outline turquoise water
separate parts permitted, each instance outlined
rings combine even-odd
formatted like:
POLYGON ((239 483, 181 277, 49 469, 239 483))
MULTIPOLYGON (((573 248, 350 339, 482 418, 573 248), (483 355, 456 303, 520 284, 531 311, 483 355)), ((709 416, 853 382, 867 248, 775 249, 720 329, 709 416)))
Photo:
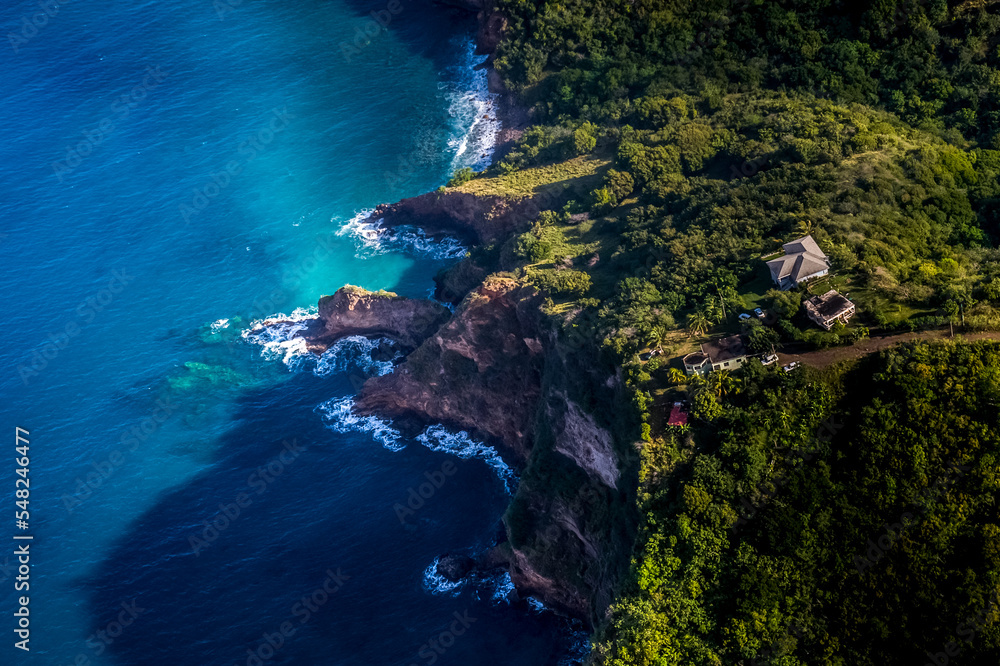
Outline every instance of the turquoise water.
MULTIPOLYGON (((449 550, 479 551, 493 542, 508 495, 504 480, 486 461, 405 440, 386 446, 370 432, 335 425, 321 406, 348 399, 373 368, 360 343, 349 343, 318 369, 289 346, 250 344, 241 335, 259 318, 302 311, 346 282, 423 297, 456 248, 413 238, 390 242, 360 238, 353 230, 366 208, 438 187, 455 168, 489 160, 489 100, 471 52, 472 19, 463 13, 426 3, 297 2, 185 0, 131 4, 92 0, 64 4, 43 20, 37 2, 8 5, 0 16, 9 36, 0 90, 6 138, 0 143, 0 293, 4 294, 7 340, 2 349, 0 424, 31 432, 31 664, 359 664, 557 664, 576 640, 559 620, 524 603, 501 600, 507 582, 499 578, 450 590, 425 576, 435 557, 449 550), (429 478, 445 480, 405 525, 393 508, 429 478), (295 604, 325 585, 336 591, 305 618, 295 604), (296 632, 281 635, 286 619, 296 632)), ((14 454, 0 473, 0 502, 14 534, 14 454)), ((0 554, 0 606, 14 610, 12 555, 0 554)), ((5 630, 0 663, 30 663, 5 630)), ((465 455, 477 447, 459 437, 447 442, 465 455)))

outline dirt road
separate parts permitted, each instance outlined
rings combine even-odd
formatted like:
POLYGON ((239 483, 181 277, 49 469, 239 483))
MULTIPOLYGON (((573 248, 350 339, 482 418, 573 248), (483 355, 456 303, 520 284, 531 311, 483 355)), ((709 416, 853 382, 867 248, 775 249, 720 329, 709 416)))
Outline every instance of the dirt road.
MULTIPOLYGON (((779 363, 783 365, 795 361, 819 368, 824 368, 839 361, 855 358, 882 350, 897 344, 918 340, 925 340, 930 341, 948 339, 950 335, 948 329, 935 330, 909 333, 867 339, 850 346, 835 347, 830 349, 794 354, 778 353, 779 363)), ((984 339, 1000 340, 1000 332, 990 331, 965 334, 956 334, 954 338, 969 341, 984 339)))

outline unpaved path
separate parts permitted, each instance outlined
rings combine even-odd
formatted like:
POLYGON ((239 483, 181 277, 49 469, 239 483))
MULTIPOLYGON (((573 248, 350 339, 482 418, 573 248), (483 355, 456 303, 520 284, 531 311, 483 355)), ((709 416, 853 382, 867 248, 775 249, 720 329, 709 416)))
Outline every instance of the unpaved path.
MULTIPOLYGON (((934 341, 951 338, 948 328, 930 331, 914 332, 867 339, 849 346, 836 347, 828 349, 801 353, 778 353, 779 363, 783 365, 795 361, 818 368, 824 368, 839 361, 856 358, 885 349, 897 344, 918 340, 934 341)), ((988 331, 965 334, 956 334, 955 338, 967 341, 986 339, 1000 340, 1000 332, 988 331)))

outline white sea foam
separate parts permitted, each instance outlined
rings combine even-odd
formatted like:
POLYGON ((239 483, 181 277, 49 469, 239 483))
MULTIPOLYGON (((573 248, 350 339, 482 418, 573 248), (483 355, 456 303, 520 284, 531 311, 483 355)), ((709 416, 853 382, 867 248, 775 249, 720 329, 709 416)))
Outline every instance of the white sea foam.
MULTIPOLYGON (((350 336, 339 340, 331 346, 320 356, 310 352, 301 334, 317 316, 315 307, 307 309, 301 308, 288 315, 278 314, 252 323, 250 327, 242 332, 243 340, 261 346, 261 356, 268 360, 280 360, 293 372, 311 371, 318 376, 327 376, 334 373, 355 370, 368 376, 381 375, 391 372, 394 366, 393 361, 401 355, 397 351, 394 360, 377 361, 372 358, 372 352, 384 343, 392 343, 386 338, 369 339, 363 336, 350 336)), ((212 325, 213 333, 228 324, 228 320, 221 320, 212 325)))
POLYGON ((533 597, 526 597, 526 601, 533 611, 537 613, 541 613, 548 610, 546 606, 542 602, 537 599, 533 597))
POLYGON ((441 595, 456 596, 465 584, 466 579, 455 582, 450 581, 443 576, 437 573, 437 568, 440 558, 435 558, 431 565, 424 571, 423 578, 423 587, 432 594, 441 595))
MULTIPOLYGON (((379 361, 372 358, 372 353, 382 344, 392 342, 386 338, 371 339, 363 336, 350 336, 339 340, 325 351, 316 361, 312 372, 318 376, 327 376, 334 373, 356 369, 368 376, 384 375, 392 371, 394 366, 393 360, 379 361)), ((395 354, 396 359, 402 354, 397 350, 395 354)))
POLYGON ((459 239, 450 236, 438 237, 430 237, 421 229, 407 225, 391 228, 383 227, 380 220, 370 219, 371 210, 363 210, 343 224, 337 233, 353 237, 356 243, 358 258, 365 258, 391 252, 395 252, 441 260, 462 258, 468 250, 459 239))
POLYGON ((515 588, 509 572, 505 571, 492 581, 494 588, 491 599, 495 603, 509 603, 509 597, 515 588))
POLYGON ((213 334, 220 332, 220 331, 229 327, 230 323, 229 319, 225 318, 224 319, 220 319, 212 323, 210 329, 213 334))
POLYGON ((442 425, 433 425, 425 429, 423 433, 417 436, 416 440, 431 450, 446 452, 464 459, 478 458, 484 460, 497 474, 504 483, 508 493, 512 493, 517 482, 517 478, 513 471, 503 460, 495 449, 481 442, 473 440, 466 431, 452 432, 442 425))
POLYGON ((291 315, 277 314, 261 320, 254 321, 249 328, 243 331, 241 335, 245 341, 261 346, 261 356, 268 360, 279 360, 292 370, 299 370, 313 355, 307 350, 305 341, 300 334, 317 315, 316 307, 296 309, 291 315))
POLYGON ((470 167, 479 172, 491 164, 497 135, 501 127, 497 115, 497 95, 488 90, 487 68, 476 68, 488 58, 475 53, 476 45, 472 39, 465 44, 466 57, 463 62, 452 69, 452 84, 443 84, 449 87, 446 93, 449 103, 449 113, 459 126, 467 129, 464 134, 449 140, 449 148, 455 152, 452 161, 452 172, 463 167, 470 167))
POLYGON ((391 422, 383 420, 373 416, 361 416, 353 413, 352 409, 355 403, 353 397, 348 397, 330 400, 319 405, 316 409, 322 416, 325 423, 332 430, 339 433, 354 432, 367 432, 387 449, 394 451, 402 450, 406 446, 400 443, 400 432, 391 426, 391 422))

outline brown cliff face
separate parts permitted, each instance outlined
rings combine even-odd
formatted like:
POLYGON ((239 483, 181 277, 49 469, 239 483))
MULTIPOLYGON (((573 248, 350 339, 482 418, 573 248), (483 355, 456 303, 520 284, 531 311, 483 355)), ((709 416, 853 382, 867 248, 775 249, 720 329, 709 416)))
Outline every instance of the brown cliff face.
POLYGON ((542 299, 537 291, 510 278, 491 277, 475 290, 460 304, 451 320, 430 337, 392 374, 368 379, 356 402, 356 411, 388 418, 414 419, 427 423, 442 423, 470 431, 482 438, 501 445, 506 456, 521 465, 527 460, 532 444, 532 425, 537 407, 543 358, 543 346, 539 337, 537 308, 542 299))
MULTIPOLYGON (((601 373, 592 367, 592 352, 559 348, 553 331, 545 324, 539 310, 543 295, 515 279, 493 275, 471 291, 456 309, 455 314, 390 374, 368 379, 356 400, 355 411, 415 426, 439 423, 471 432, 478 438, 498 445, 505 458, 524 472, 511 508, 504 518, 509 540, 499 551, 520 594, 539 597, 548 607, 595 624, 609 605, 632 546, 627 513, 635 503, 626 489, 633 486, 633 479, 623 479, 621 454, 615 447, 613 435, 570 396, 587 373, 601 373)), ((596 377, 600 388, 600 404, 613 404, 609 397, 614 391, 604 377, 596 377)))
POLYGON ((318 346, 327 346, 338 339, 353 335, 362 335, 371 337, 384 336, 392 339, 404 346, 412 349, 417 347, 440 327, 450 316, 448 309, 435 301, 404 298, 388 292, 372 292, 352 286, 345 286, 330 296, 323 296, 319 302, 319 318, 323 328, 315 327, 306 338, 318 346))

